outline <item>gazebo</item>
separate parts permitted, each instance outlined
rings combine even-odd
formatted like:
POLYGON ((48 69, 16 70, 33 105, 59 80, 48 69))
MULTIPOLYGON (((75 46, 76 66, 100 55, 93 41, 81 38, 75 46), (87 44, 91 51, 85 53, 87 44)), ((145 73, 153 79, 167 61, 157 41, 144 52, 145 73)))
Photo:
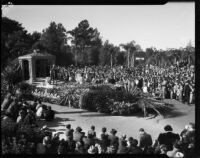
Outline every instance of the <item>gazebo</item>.
POLYGON ((55 59, 56 59, 54 55, 49 54, 45 52, 44 53, 38 52, 35 49, 34 52, 29 54, 27 54, 23 56, 18 57, 19 62, 21 66, 22 72, 22 79, 25 80, 29 80, 30 85, 31 84, 35 81, 37 77, 48 77, 49 75, 50 68, 54 63, 55 65, 55 59))

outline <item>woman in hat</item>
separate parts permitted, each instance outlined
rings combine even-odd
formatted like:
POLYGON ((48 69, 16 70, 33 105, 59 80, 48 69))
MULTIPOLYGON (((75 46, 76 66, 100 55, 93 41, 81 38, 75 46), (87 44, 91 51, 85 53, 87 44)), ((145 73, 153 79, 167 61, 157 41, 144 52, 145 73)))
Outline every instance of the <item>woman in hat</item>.
POLYGON ((117 130, 113 129, 109 132, 112 134, 108 136, 108 139, 110 143, 110 145, 114 145, 116 148, 117 149, 118 149, 119 141, 118 143, 119 138, 116 136, 117 130))

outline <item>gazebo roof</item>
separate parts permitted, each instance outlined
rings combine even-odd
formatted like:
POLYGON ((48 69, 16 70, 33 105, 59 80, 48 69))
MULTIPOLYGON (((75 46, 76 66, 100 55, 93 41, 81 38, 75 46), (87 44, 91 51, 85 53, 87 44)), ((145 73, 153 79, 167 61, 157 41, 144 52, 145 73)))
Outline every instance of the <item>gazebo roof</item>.
POLYGON ((18 59, 28 59, 32 58, 41 59, 55 59, 55 56, 47 53, 46 52, 42 53, 35 52, 28 54, 18 57, 18 59))

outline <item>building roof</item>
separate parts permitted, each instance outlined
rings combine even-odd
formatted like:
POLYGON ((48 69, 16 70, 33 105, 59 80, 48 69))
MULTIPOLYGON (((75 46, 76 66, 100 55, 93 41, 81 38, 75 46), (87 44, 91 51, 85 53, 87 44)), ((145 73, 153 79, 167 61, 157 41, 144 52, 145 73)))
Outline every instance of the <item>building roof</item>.
POLYGON ((40 53, 35 51, 32 53, 28 54, 18 57, 18 59, 28 59, 32 58, 43 59, 55 59, 55 56, 47 53, 46 52, 42 53, 40 53))

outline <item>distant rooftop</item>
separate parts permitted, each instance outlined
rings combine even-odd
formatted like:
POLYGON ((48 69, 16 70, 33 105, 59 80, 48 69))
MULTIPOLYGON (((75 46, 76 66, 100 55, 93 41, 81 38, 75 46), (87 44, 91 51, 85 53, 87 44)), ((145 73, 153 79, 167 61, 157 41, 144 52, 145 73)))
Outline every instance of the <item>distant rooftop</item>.
POLYGON ((51 58, 55 58, 55 56, 45 52, 42 52, 42 53, 35 50, 33 51, 35 52, 28 54, 18 57, 18 59, 23 59, 38 58, 43 58, 47 59, 51 58))

